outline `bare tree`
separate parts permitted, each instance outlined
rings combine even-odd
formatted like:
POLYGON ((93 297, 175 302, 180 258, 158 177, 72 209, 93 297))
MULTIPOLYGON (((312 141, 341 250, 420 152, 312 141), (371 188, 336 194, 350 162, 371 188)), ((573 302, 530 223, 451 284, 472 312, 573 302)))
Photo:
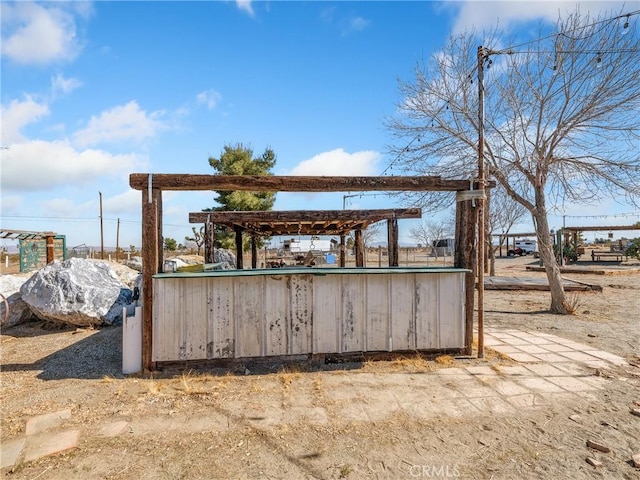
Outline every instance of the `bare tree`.
POLYGON ((426 245, 427 247, 431 246, 436 257, 438 256, 438 251, 435 244, 436 244, 438 240, 442 240, 453 235, 453 228, 452 221, 447 221, 445 220, 435 221, 424 220, 410 228, 409 232, 411 237, 419 243, 426 245))
POLYGON ((489 226, 488 230, 490 234, 489 243, 490 275, 495 276, 495 249, 490 239, 492 235, 499 235, 499 249, 503 246, 505 237, 510 231, 512 227, 526 216, 528 212, 526 208, 521 204, 513 200, 502 187, 498 187, 490 190, 490 212, 488 216, 489 226))
MULTIPOLYGON (((640 158, 637 147, 640 134, 638 115, 640 96, 640 53, 636 12, 608 19, 594 19, 575 13, 557 21, 553 34, 542 24, 537 40, 505 49, 497 46, 512 43, 493 32, 484 35, 484 47, 478 48, 478 38, 473 32, 451 37, 441 51, 428 62, 416 65, 414 80, 399 83, 403 99, 400 115, 387 121, 387 126, 397 139, 390 151, 399 157, 393 166, 412 174, 440 175, 449 178, 474 178, 478 167, 479 102, 477 73, 481 64, 485 74, 484 87, 486 112, 485 159, 486 170, 510 197, 531 213, 551 292, 551 311, 559 314, 570 312, 549 234, 548 211, 565 203, 596 204, 606 197, 638 203, 640 198, 640 158), (629 24, 624 35, 623 24, 629 24)), ((435 196, 421 195, 422 204, 436 205, 435 196)), ((439 201, 451 201, 441 195, 439 201)))
POLYGON ((200 250, 203 244, 204 244, 205 236, 204 237, 205 227, 201 226, 199 230, 196 230, 196 227, 192 227, 193 236, 191 237, 185 236, 185 242, 191 242, 195 244, 197 248, 197 254, 200 255, 200 250))

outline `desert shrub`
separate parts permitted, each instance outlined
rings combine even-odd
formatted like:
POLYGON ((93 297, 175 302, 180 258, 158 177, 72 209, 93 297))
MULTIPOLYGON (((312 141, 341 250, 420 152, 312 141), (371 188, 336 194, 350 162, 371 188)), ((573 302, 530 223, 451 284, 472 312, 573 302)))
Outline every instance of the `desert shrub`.
POLYGON ((625 252, 625 254, 629 256, 630 257, 636 258, 640 258, 640 238, 636 238, 630 242, 625 252))

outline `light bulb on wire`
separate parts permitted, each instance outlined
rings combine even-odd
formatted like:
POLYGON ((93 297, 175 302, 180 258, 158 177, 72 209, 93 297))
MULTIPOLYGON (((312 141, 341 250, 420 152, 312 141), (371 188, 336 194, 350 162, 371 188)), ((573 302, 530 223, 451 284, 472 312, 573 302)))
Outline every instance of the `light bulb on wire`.
POLYGON ((623 24, 621 33, 619 34, 624 35, 626 35, 629 31, 629 20, 630 16, 628 15, 627 15, 623 24))

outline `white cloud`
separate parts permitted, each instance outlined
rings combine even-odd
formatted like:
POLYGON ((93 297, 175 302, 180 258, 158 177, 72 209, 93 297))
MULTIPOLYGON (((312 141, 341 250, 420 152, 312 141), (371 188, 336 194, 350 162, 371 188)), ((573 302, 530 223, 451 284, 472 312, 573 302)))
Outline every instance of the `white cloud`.
POLYGON ((625 3, 618 1, 564 1, 542 0, 538 1, 520 0, 488 2, 484 0, 469 0, 464 2, 448 1, 444 3, 445 7, 452 7, 458 10, 456 19, 453 28, 453 33, 460 33, 466 30, 474 28, 478 31, 496 26, 497 22, 503 27, 515 22, 538 20, 543 20, 551 22, 555 22, 560 16, 565 17, 569 13, 575 12, 577 6, 582 14, 588 14, 595 15, 621 11, 625 3))
POLYGON ((363 18, 364 17, 356 16, 358 17, 354 17, 349 20, 349 30, 352 31, 360 31, 364 30, 367 26, 369 26, 371 22, 370 21, 363 18))
POLYGON ((364 176, 375 175, 378 163, 381 158, 381 153, 374 151, 363 151, 352 153, 346 152, 341 148, 330 151, 321 153, 307 160, 301 162, 289 172, 289 175, 342 176, 364 176))
POLYGON ((236 5, 240 10, 244 11, 250 15, 254 17, 255 13, 252 6, 252 0, 236 0, 236 5))
POLYGON ((52 94, 55 96, 59 94, 67 94, 78 88, 82 86, 82 82, 74 78, 66 78, 62 75, 59 72, 56 76, 51 78, 51 84, 52 94))
POLYGON ((2 145, 9 145, 13 143, 22 141, 23 137, 20 131, 23 127, 38 120, 50 113, 49 108, 46 104, 37 102, 30 96, 26 96, 23 101, 17 100, 12 100, 8 106, 0 106, 1 132, 2 145))
MULTIPOLYGON (((130 189, 121 194, 105 199, 103 207, 105 213, 117 214, 122 213, 129 213, 133 212, 138 213, 141 208, 141 195, 140 191, 130 189)), ((163 202, 164 200, 164 194, 163 196, 163 202)))
POLYGON ((55 61, 73 59, 81 49, 76 34, 76 27, 73 15, 60 8, 60 4, 48 4, 48 8, 32 2, 23 2, 9 3, 4 2, 0 5, 2 17, 2 55, 19 64, 45 64, 55 61))
POLYGON ((133 170, 142 163, 141 159, 136 154, 114 155, 104 151, 90 149, 77 152, 67 141, 48 142, 44 141, 31 141, 25 143, 13 144, 9 149, 1 151, 2 167, 1 185, 3 191, 23 191, 52 189, 59 186, 80 186, 94 182, 98 178, 117 175, 133 170))
POLYGON ((159 130, 166 127, 160 119, 165 112, 159 111, 148 113, 141 109, 134 100, 125 105, 117 106, 103 112, 98 116, 92 116, 86 128, 73 133, 73 141, 80 146, 86 146, 104 143, 131 141, 141 142, 156 135, 159 130))
POLYGON ((212 89, 201 92, 197 95, 197 99, 198 103, 204 104, 210 109, 215 108, 222 98, 220 93, 212 89))

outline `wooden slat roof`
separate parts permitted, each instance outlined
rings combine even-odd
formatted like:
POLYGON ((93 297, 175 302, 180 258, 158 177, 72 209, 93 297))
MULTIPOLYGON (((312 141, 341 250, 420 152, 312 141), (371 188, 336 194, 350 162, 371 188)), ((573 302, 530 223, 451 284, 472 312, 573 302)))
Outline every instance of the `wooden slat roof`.
POLYGON ((56 236, 56 232, 39 232, 18 230, 0 229, 0 238, 3 239, 19 240, 30 239, 41 239, 45 238, 49 236, 56 236))
POLYGON ((238 227, 262 236, 287 235, 333 235, 346 234, 352 230, 365 229, 371 224, 384 220, 397 219, 422 218, 421 208, 408 208, 406 209, 349 210, 295 211, 255 211, 193 212, 189 213, 189 223, 205 223, 209 221, 215 224, 220 224, 231 228, 238 227))

